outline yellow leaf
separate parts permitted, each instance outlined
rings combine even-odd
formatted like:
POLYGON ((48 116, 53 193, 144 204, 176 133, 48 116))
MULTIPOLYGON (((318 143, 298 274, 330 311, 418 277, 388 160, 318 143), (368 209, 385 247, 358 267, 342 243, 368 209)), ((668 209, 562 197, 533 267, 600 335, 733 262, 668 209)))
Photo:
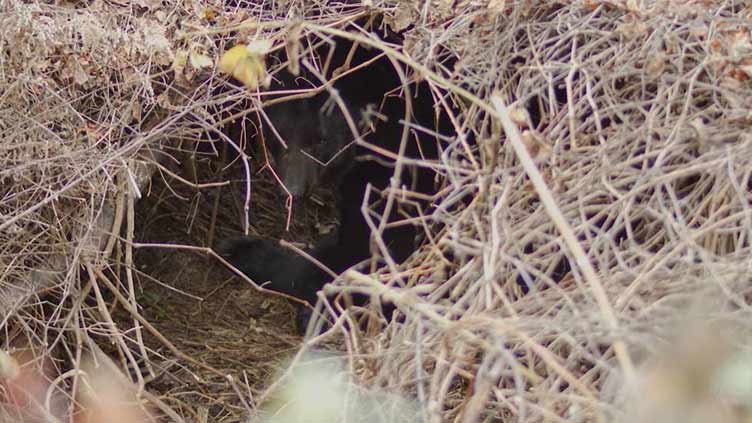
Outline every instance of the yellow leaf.
POLYGON ((255 89, 260 85, 268 86, 269 81, 267 77, 265 62, 265 56, 268 49, 269 42, 258 41, 248 45, 238 45, 225 52, 220 59, 219 64, 220 71, 235 78, 250 89, 255 89))

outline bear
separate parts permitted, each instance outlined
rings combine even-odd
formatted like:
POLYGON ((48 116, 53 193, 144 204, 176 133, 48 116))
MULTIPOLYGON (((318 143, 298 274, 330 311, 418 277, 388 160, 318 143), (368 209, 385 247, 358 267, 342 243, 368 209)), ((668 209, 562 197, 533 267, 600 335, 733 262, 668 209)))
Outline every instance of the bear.
MULTIPOLYGON (((318 242, 307 253, 335 274, 339 274, 356 264, 371 257, 371 230, 363 218, 362 209, 367 185, 383 190, 389 183, 394 171, 390 166, 371 160, 363 160, 357 146, 350 146, 350 152, 343 154, 324 168, 306 157, 295 157, 295 151, 307 150, 325 154, 336 154, 353 134, 341 113, 328 113, 316 108, 321 103, 311 99, 297 99, 276 105, 267 114, 277 130, 289 143, 285 152, 281 147, 270 150, 276 155, 277 169, 292 196, 301 196, 328 177, 334 184, 336 207, 340 222, 336 231, 318 242)), ((268 283, 263 287, 300 299, 315 306, 318 293, 326 283, 333 281, 331 274, 306 258, 272 240, 256 236, 245 235, 221 240, 214 249, 231 264, 258 284, 268 283)), ((411 226, 385 231, 384 238, 389 245, 389 253, 396 262, 403 261, 414 249, 416 231, 411 226)), ((312 310, 299 304, 296 327, 301 334, 306 328, 312 310)), ((399 125, 384 125, 380 135, 388 137, 399 137, 397 131, 388 129, 399 125)), ((368 300, 362 296, 353 296, 354 305, 364 305, 368 300)))

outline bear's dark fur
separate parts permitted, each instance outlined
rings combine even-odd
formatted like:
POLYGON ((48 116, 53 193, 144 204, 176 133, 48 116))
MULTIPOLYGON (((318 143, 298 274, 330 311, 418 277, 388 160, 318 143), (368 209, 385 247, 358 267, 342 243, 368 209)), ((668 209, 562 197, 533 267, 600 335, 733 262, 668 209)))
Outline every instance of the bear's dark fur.
MULTIPOLYGON (((335 177, 335 194, 340 221, 339 227, 334 235, 329 235, 307 252, 333 272, 339 274, 353 265, 371 257, 370 229, 364 220, 361 210, 367 184, 379 189, 385 188, 393 174, 393 168, 368 160, 355 160, 354 154, 348 154, 347 163, 335 165, 331 169, 338 173, 335 177)), ((304 257, 274 241, 252 236, 242 236, 219 241, 216 250, 226 259, 255 282, 261 284, 268 282, 266 288, 299 298, 315 305, 317 292, 332 279, 331 275, 304 257)), ((416 232, 413 227, 404 227, 385 231, 384 238, 391 256, 398 262, 403 260, 413 251, 416 232)), ((321 134, 333 134, 335 144, 345 137, 341 132, 351 132, 335 120, 319 119, 322 128, 312 130, 305 126, 311 123, 304 117, 294 120, 299 123, 298 129, 321 134)), ((291 104, 300 100, 279 105, 288 105, 287 115, 281 107, 269 117, 274 119, 275 127, 294 132, 295 125, 291 116, 311 106, 291 104), (276 119, 289 119, 288 123, 277 125, 276 119)), ((298 330, 304 331, 311 313, 309 309, 301 307, 298 311, 298 330)), ((393 125, 385 125, 383 132, 377 130, 377 135, 396 137, 395 131, 386 130, 393 125)), ((298 168, 286 169, 292 174, 295 170, 308 172, 301 163, 298 168)), ((366 300, 356 296, 352 301, 361 306, 366 300)), ((298 140, 304 142, 312 138, 299 136, 298 140)), ((323 172, 323 168, 312 167, 313 171, 323 172)), ((315 176, 312 181, 319 181, 321 176, 315 176)), ((324 143, 333 138, 323 138, 324 143)), ((317 116, 318 112, 312 112, 313 116, 317 116)))
POLYGON ((296 100, 279 103, 266 108, 264 111, 274 127, 274 131, 266 121, 262 122, 265 143, 275 163, 275 170, 288 192, 295 198, 303 197, 314 187, 331 177, 341 176, 352 161, 354 154, 354 146, 347 146, 355 137, 349 128, 340 108, 336 104, 326 105, 322 94, 310 99, 296 100))
MULTIPOLYGON (((391 160, 361 160, 365 155, 379 156, 363 147, 352 145, 324 168, 299 152, 305 151, 325 163, 355 138, 339 107, 333 104, 330 93, 326 90, 314 97, 294 100, 267 107, 265 112, 280 135, 288 144, 286 150, 272 132, 264 129, 264 139, 276 162, 276 170, 293 196, 304 195, 327 176, 333 177, 340 225, 335 234, 319 242, 308 253, 337 274, 364 260, 372 257, 371 230, 364 220, 361 209, 367 184, 381 190, 388 186, 395 170, 386 163, 391 160)), ((315 305, 317 292, 334 278, 309 260, 273 241, 253 236, 243 236, 219 241, 216 250, 232 264, 254 281, 272 290, 293 296, 315 305)), ((336 87, 356 123, 367 104, 373 104, 387 117, 386 121, 375 121, 375 132, 367 137, 368 141, 394 153, 398 151, 403 128, 405 101, 395 94, 386 96, 402 83, 387 59, 381 59, 353 77, 341 80, 336 87)), ((411 224, 384 231, 383 237, 392 258, 399 263, 414 251, 417 228, 411 224)), ((421 101, 413 97, 413 112, 410 118, 427 127, 433 127, 433 102, 429 91, 423 85, 421 101)), ((407 155, 414 157, 422 155, 435 159, 437 155, 436 141, 423 139, 418 149, 414 132, 410 137, 407 155)), ((433 191, 433 171, 422 170, 417 191, 427 194, 433 191)), ((300 307, 298 315, 298 330, 305 331, 311 310, 300 307)), ((295 79, 279 81, 280 89, 295 88, 295 79)), ((410 187, 409 173, 406 168, 401 182, 410 187)), ((367 299, 355 296, 353 302, 361 306, 367 299)), ((389 318, 391 306, 382 307, 385 316, 389 318)), ((393 222, 397 212, 393 210, 389 220, 393 222)), ((374 203, 373 193, 368 202, 374 203)))

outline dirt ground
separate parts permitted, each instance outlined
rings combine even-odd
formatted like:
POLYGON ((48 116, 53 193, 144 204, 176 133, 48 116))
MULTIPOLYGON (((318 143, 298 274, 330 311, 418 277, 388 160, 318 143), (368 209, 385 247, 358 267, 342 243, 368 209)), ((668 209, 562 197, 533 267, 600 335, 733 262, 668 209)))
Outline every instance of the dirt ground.
MULTIPOLYGON (((135 258, 138 275, 138 303, 142 308, 142 315, 168 340, 184 353, 224 373, 234 376, 240 385, 249 385, 254 395, 267 384, 276 365, 295 351, 302 341, 294 329, 294 308, 285 299, 258 292, 245 281, 235 276, 218 261, 197 251, 162 248, 138 248, 135 258)), ((185 160, 196 164, 182 169, 196 169, 199 183, 229 180, 230 185, 199 189, 159 177, 154 178, 149 195, 139 201, 137 217, 137 239, 143 243, 150 243, 206 246, 210 240, 242 233, 243 168, 238 160, 226 167, 221 159, 205 156, 192 160, 186 156, 185 160)), ((274 239, 282 238, 297 242, 311 242, 333 228, 336 218, 330 188, 322 187, 300 205, 294 205, 290 231, 285 230, 288 216, 285 207, 285 196, 269 171, 261 170, 261 163, 252 162, 251 232, 274 239)), ((214 421, 221 421, 228 408, 242 407, 232 389, 228 389, 227 381, 203 369, 192 367, 178 368, 173 356, 157 338, 145 332, 144 344, 153 352, 151 358, 157 366, 155 381, 147 386, 151 392, 166 394, 166 398, 184 403, 170 405, 188 414, 205 412, 214 421), (226 398, 228 403, 219 404, 211 398, 226 398)), ((119 316, 124 327, 132 326, 127 313, 121 310, 119 316)))

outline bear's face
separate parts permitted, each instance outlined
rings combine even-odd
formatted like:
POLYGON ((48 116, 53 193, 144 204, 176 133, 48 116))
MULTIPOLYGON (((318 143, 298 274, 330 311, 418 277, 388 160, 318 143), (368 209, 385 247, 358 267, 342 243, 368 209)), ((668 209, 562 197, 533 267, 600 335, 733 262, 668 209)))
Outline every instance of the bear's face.
POLYGON ((304 197, 325 178, 346 171, 354 159, 354 147, 351 142, 355 138, 339 108, 335 107, 327 112, 317 106, 318 102, 313 99, 299 99, 271 106, 265 111, 274 128, 264 125, 264 137, 272 157, 274 170, 289 193, 295 198, 304 197))

